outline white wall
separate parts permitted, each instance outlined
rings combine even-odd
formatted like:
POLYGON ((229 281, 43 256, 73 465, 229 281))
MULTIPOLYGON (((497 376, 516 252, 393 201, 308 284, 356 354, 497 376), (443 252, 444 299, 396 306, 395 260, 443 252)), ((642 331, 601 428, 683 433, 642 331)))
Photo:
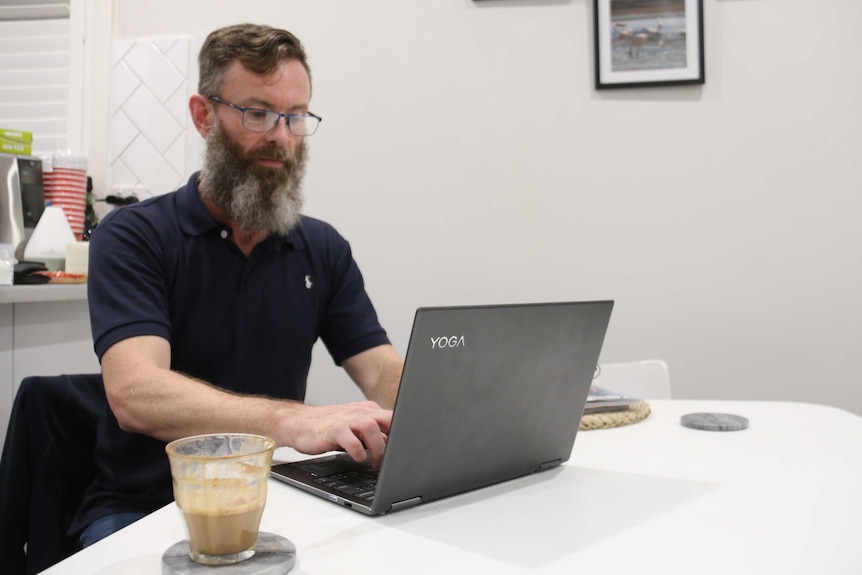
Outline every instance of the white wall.
MULTIPOLYGON (((396 346, 404 352, 415 307, 428 305, 611 298, 617 302, 602 357, 603 362, 658 357, 669 362, 675 396, 699 398, 779 399, 834 404, 862 414, 862 299, 862 192, 857 165, 862 157, 862 48, 857 38, 862 6, 857 0, 705 0, 707 83, 702 87, 598 91, 593 89, 592 1, 316 0, 221 2, 210 0, 118 0, 113 3, 113 41, 191 35, 195 51, 211 28, 242 21, 270 23, 296 32, 307 45, 314 77, 313 111, 326 119, 311 143, 312 159, 306 186, 308 213, 331 221, 350 239, 372 296, 396 346)), ((323 402, 358 397, 323 351, 315 357, 309 399, 323 402)), ((94 118, 89 138, 98 152, 104 122, 94 118)), ((92 91, 97 92, 108 74, 95 72, 92 91)), ((105 174, 96 157, 93 172, 105 174)))

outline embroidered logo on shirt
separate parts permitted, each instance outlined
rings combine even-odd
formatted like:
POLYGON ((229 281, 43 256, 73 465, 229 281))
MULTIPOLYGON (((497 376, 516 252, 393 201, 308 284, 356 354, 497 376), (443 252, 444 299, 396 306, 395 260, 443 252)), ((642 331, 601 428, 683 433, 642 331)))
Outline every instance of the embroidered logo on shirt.
POLYGON ((311 280, 310 275, 305 275, 305 285, 306 289, 311 289, 313 284, 311 280))

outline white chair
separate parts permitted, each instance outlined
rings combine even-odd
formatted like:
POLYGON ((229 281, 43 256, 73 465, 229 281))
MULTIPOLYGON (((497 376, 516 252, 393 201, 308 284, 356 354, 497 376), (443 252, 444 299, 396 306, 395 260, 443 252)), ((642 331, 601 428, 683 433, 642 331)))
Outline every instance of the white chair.
POLYGON ((654 359, 621 363, 615 363, 599 364, 592 384, 608 390, 632 397, 646 399, 671 399, 671 389, 668 366, 664 361, 654 359))

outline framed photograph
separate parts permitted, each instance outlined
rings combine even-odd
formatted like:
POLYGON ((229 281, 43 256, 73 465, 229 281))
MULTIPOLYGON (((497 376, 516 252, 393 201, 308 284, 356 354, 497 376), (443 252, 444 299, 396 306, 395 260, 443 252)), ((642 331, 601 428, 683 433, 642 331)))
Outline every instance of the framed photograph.
POLYGON ((594 0, 596 89, 695 84, 705 84, 703 25, 703 0, 594 0))

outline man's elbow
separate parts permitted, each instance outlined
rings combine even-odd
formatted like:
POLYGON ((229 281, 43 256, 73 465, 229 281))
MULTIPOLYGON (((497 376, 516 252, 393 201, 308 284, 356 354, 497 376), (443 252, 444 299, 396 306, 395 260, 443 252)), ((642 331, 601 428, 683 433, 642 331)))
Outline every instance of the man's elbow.
POLYGON ((144 421, 137 413, 126 396, 121 393, 111 392, 106 387, 106 393, 109 407, 117 421, 119 427, 122 431, 149 435, 149 431, 144 421))

